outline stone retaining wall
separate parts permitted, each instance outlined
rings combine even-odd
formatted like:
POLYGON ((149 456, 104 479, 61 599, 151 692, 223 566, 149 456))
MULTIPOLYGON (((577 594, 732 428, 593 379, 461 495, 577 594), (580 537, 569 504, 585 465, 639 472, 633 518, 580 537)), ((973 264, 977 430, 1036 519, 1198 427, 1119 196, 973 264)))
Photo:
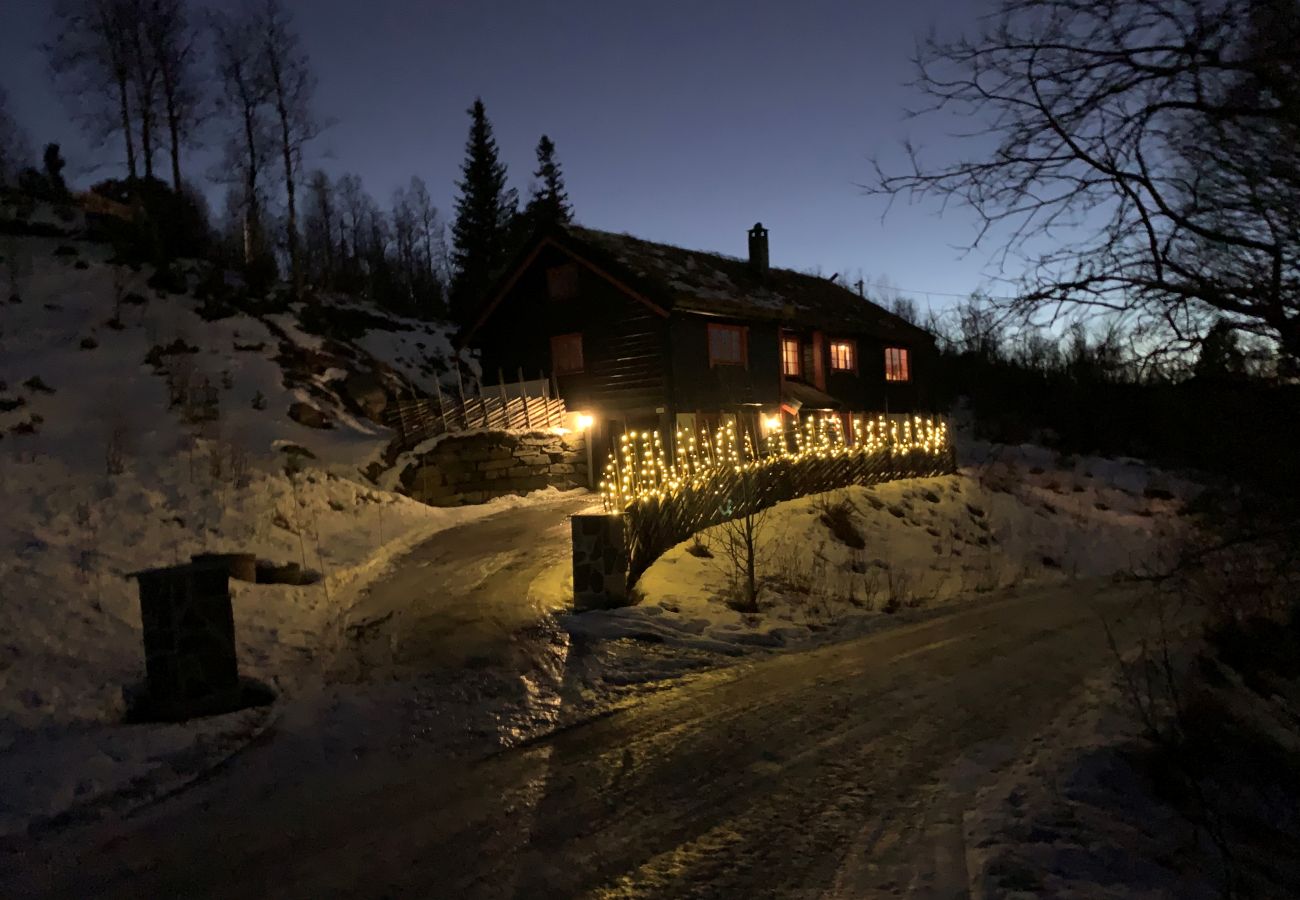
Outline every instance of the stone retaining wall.
POLYGON ((565 489, 587 486, 587 472, 585 446, 581 435, 539 431, 530 433, 491 432, 446 437, 407 466, 401 477, 404 492, 414 499, 435 506, 456 506, 482 503, 499 496, 522 494, 550 486, 565 489))

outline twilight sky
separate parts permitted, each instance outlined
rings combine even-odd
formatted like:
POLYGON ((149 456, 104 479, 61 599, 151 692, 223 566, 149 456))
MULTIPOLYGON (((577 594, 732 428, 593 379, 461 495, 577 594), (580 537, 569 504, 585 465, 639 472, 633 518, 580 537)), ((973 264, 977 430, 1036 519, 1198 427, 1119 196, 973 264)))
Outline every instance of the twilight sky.
MULTIPOLYGON (((903 109, 917 100, 907 86, 914 40, 933 25, 945 32, 969 25, 983 4, 932 0, 889 3, 872 0, 718 0, 682 2, 447 0, 288 0, 319 80, 318 113, 335 120, 306 162, 335 174, 356 170, 381 205, 414 173, 423 177, 448 220, 468 126, 465 110, 476 95, 482 95, 513 184, 526 197, 538 135, 548 133, 555 142, 579 223, 692 247, 744 255, 746 229, 760 219, 770 230, 772 264, 889 280, 938 308, 986 282, 987 254, 962 255, 957 247, 973 235, 969 213, 897 205, 882 224, 883 201, 864 197, 854 183, 871 179, 870 156, 900 160, 900 141, 909 135, 942 154, 944 135, 969 123, 904 121, 903 109)), ((12 110, 38 146, 52 139, 63 142, 75 183, 124 169, 119 146, 87 147, 50 81, 38 44, 47 35, 46 0, 6 0, 5 26, 0 36, 0 83, 9 91, 12 110)), ((194 159, 187 175, 200 178, 211 162, 194 159)))

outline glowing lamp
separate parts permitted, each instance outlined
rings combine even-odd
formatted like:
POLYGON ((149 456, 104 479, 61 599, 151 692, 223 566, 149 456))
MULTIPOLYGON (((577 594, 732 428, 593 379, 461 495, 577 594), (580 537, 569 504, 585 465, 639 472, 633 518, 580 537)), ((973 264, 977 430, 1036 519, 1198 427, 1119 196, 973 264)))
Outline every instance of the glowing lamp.
POLYGON ((593 424, 593 419, 591 415, 583 413, 577 415, 577 425, 579 430, 588 430, 593 424))
POLYGON ((776 416, 768 416, 763 419, 763 425, 766 430, 771 431, 775 431, 780 429, 782 425, 780 418, 776 416))

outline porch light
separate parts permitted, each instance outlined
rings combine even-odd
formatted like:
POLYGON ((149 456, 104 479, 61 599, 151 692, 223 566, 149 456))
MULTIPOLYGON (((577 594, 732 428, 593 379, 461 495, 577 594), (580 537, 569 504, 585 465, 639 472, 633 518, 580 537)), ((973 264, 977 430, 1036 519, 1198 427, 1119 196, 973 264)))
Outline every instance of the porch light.
POLYGON ((577 417, 577 425, 579 430, 585 431, 591 428, 594 421, 591 415, 584 413, 579 413, 577 417))
POLYGON ((780 430, 783 426, 779 416, 769 415, 763 418, 762 423, 765 430, 769 432, 780 430))

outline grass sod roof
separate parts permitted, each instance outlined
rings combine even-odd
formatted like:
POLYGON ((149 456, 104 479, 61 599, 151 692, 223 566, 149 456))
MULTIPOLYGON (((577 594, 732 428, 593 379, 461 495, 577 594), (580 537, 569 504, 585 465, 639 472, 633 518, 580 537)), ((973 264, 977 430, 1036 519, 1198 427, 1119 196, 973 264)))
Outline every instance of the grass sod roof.
POLYGON ((912 342, 934 340, 929 333, 828 278, 774 267, 761 279, 744 259, 644 240, 632 236, 571 225, 557 229, 552 235, 557 242, 627 282, 629 286, 666 308, 715 316, 775 321, 794 326, 806 326, 833 332, 870 334, 885 339, 895 338, 912 342))

